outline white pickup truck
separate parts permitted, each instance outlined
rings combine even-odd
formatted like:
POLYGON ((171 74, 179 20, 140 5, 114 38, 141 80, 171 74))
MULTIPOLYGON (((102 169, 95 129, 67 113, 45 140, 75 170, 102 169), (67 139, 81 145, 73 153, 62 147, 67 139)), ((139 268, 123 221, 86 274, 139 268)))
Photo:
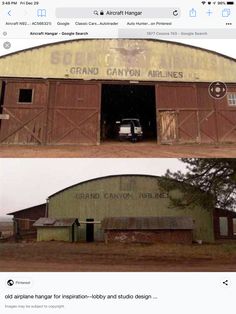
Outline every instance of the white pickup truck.
POLYGON ((119 139, 121 140, 125 139, 129 139, 134 142, 142 139, 143 135, 142 127, 140 123, 140 120, 135 118, 125 118, 127 119, 122 119, 120 123, 119 132, 119 139), (133 135, 132 132, 132 126, 133 128, 133 135))

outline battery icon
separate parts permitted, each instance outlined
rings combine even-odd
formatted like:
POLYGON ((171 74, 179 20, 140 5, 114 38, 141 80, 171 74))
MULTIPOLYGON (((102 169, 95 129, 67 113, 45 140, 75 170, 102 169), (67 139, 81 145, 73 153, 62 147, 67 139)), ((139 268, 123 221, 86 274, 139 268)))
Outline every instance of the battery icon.
POLYGON ((228 3, 227 1, 227 5, 234 5, 234 2, 233 1, 229 1, 228 3))

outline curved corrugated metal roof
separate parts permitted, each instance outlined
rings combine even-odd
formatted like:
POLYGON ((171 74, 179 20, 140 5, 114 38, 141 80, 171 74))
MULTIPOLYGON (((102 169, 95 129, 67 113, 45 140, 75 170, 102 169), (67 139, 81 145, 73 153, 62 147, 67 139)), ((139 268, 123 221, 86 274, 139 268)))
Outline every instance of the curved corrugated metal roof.
POLYGON ((131 177, 129 176, 138 177, 145 177, 161 179, 167 179, 159 176, 158 176, 142 174, 122 174, 120 175, 112 175, 100 177, 95 178, 91 179, 78 183, 77 183, 73 185, 63 189, 49 196, 48 198, 50 198, 65 191, 80 185, 85 184, 96 181, 104 179, 111 179, 117 177, 126 177, 124 176, 131 177))
POLYGON ((156 81, 181 82, 203 82, 222 81, 228 83, 236 83, 236 61, 235 59, 217 52, 184 44, 168 41, 140 39, 90 39, 78 40, 53 43, 15 52, 1 57, 0 60, 0 76, 4 77, 33 78, 100 80, 121 80, 156 81))
MULTIPOLYGON (((186 47, 201 51, 203 51, 211 53, 220 57, 226 58, 235 62, 236 62, 236 59, 221 53, 211 50, 183 43, 176 42, 165 40, 156 39, 130 38, 131 39, 127 39, 131 41, 143 40, 142 41, 152 42, 156 42, 165 43, 173 45, 186 47)), ((67 40, 45 44, 30 48, 19 50, 16 52, 14 52, 0 56, 0 60, 9 56, 20 54, 28 51, 32 51, 47 47, 54 46, 56 46, 60 44, 65 44, 73 42, 92 41, 98 41, 105 40, 110 41, 108 40, 113 40, 116 38, 106 39, 101 39, 97 38, 99 39, 79 39, 67 40)), ((120 38, 116 40, 122 41, 120 40, 128 40, 120 38)))

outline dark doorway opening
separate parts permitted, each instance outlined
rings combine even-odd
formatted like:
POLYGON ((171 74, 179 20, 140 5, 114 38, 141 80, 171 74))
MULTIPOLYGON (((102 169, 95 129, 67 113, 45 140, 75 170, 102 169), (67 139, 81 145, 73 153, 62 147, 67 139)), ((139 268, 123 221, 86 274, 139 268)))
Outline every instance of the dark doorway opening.
POLYGON ((89 242, 93 242, 94 240, 94 219, 90 218, 86 219, 86 241, 89 242))
POLYGON ((75 226, 73 223, 72 227, 71 232, 72 230, 71 238, 71 242, 74 242, 75 239, 74 238, 75 226))
POLYGON ((116 122, 129 118, 139 119, 142 127, 143 135, 143 140, 157 140, 156 110, 155 85, 140 85, 128 84, 124 85, 112 84, 103 84, 102 87, 101 116, 101 141, 112 140, 118 140, 119 124, 116 122))
MULTIPOLYGON (((4 113, 3 112, 4 97, 5 93, 5 87, 6 83, 3 81, 1 82, 0 80, 0 114, 4 113)), ((0 128, 1 130, 1 125, 2 119, 0 119, 0 128)))

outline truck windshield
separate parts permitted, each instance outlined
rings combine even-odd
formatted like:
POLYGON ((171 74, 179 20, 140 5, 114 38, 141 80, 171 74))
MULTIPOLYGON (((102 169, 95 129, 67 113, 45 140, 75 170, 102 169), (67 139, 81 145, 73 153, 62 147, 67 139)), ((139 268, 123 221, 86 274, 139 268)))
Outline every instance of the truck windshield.
POLYGON ((127 120, 122 120, 122 126, 130 124, 132 122, 133 122, 135 127, 140 127, 140 123, 139 120, 125 119, 127 120))

